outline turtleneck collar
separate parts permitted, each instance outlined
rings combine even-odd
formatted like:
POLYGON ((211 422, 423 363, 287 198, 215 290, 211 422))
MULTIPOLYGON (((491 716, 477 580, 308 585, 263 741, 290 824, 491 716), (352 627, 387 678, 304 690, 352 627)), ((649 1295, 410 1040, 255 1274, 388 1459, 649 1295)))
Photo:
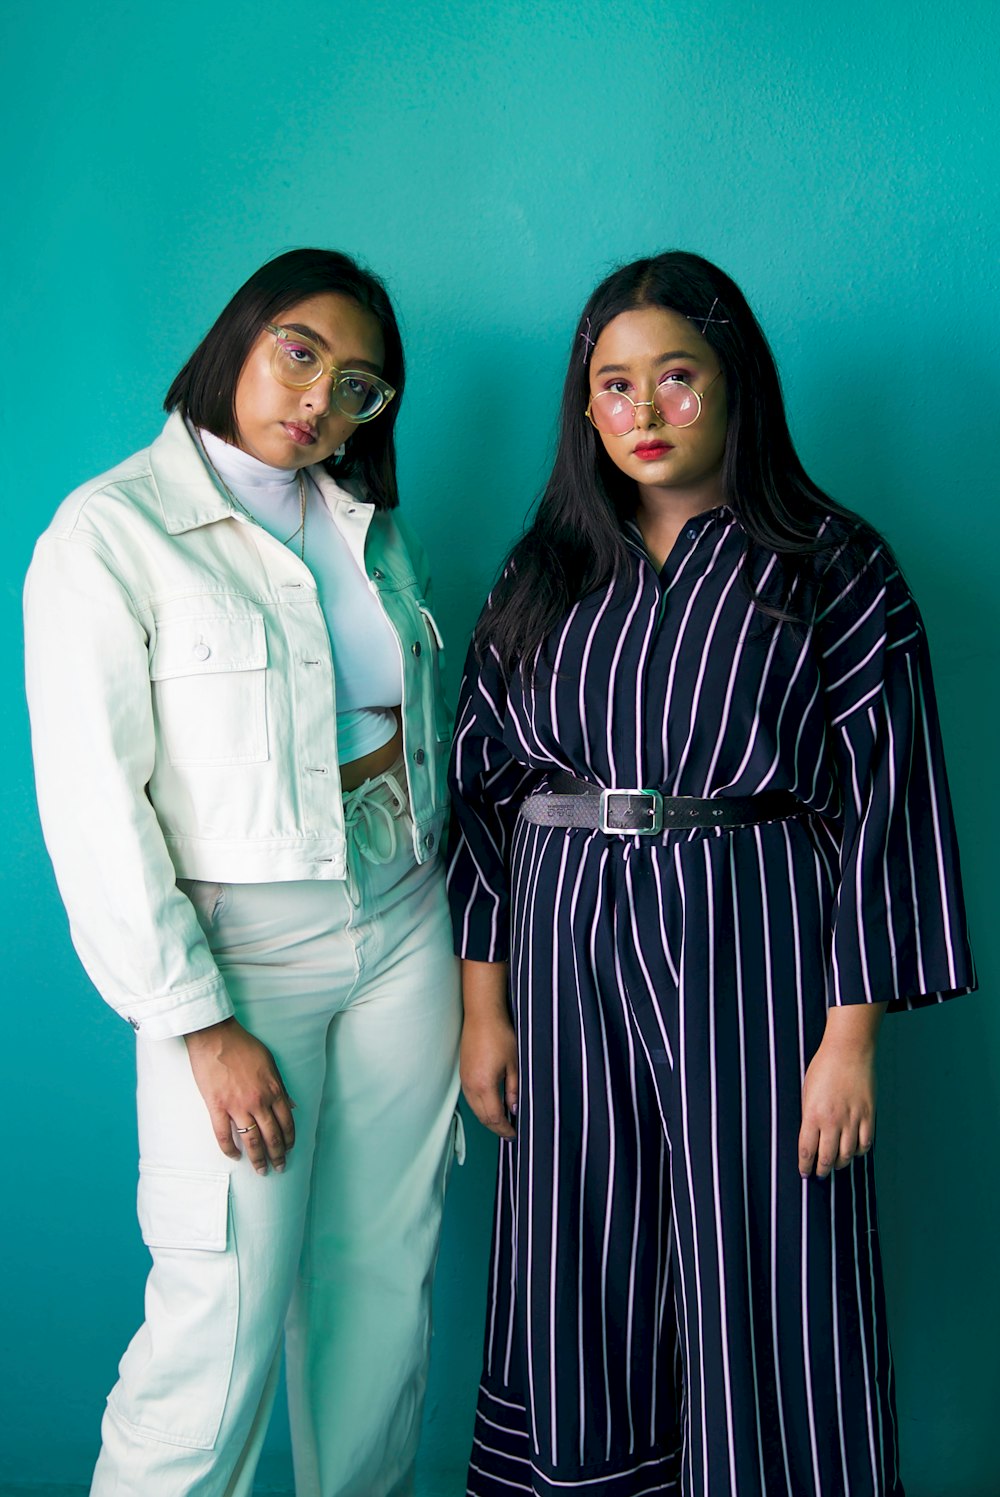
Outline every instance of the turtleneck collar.
POLYGON ((292 488, 297 484, 298 468, 285 469, 271 466, 202 428, 197 428, 197 436, 219 475, 228 486, 241 497, 253 491, 292 488))

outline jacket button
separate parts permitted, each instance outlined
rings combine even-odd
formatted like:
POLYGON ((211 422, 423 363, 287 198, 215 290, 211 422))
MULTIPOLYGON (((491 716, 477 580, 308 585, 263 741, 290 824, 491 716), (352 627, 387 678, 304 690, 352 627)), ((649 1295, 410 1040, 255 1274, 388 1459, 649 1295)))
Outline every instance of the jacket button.
POLYGON ((419 657, 423 651, 419 641, 415 641, 411 648, 414 657, 419 657))
POLYGON ((211 654, 211 650, 210 646, 203 642, 196 645, 193 650, 194 657, 201 661, 207 660, 211 654))
POLYGON ((373 569, 372 575, 375 580, 384 580, 385 573, 377 567, 373 568, 373 569))
POLYGON ((421 765, 425 762, 426 756, 424 748, 417 748, 413 755, 414 761, 417 765, 421 765))
POLYGON ((432 833, 428 833, 424 838, 424 845, 429 850, 433 850, 435 843, 435 835, 432 833))

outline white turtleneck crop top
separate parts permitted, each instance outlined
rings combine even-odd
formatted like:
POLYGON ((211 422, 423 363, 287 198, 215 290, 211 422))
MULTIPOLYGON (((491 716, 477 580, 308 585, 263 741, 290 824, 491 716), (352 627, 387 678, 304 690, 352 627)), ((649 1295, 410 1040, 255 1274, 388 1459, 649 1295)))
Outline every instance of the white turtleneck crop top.
MULTIPOLYGON (((346 540, 340 532, 319 489, 306 474, 307 510, 304 559, 314 576, 331 643, 336 694, 339 761, 344 765, 386 744, 396 732, 397 720, 391 708, 400 704, 402 696, 402 666, 397 639, 346 540)), ((200 428, 197 434, 219 478, 263 529, 298 553, 301 506, 297 470, 272 467, 200 428)))

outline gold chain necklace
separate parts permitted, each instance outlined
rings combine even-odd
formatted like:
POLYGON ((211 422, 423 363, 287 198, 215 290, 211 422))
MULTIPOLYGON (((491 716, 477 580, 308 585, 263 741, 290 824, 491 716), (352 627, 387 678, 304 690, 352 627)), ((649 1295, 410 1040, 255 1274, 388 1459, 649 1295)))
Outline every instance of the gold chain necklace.
MULTIPOLYGON (((199 438, 198 445, 205 461, 227 497, 257 528, 265 528, 248 507, 242 502, 225 481, 212 460, 204 444, 199 438)), ((300 559, 304 562, 307 497, 306 481, 303 470, 299 469, 297 478, 300 502, 300 525, 281 543, 288 546, 298 535, 300 538, 299 550, 300 559)))

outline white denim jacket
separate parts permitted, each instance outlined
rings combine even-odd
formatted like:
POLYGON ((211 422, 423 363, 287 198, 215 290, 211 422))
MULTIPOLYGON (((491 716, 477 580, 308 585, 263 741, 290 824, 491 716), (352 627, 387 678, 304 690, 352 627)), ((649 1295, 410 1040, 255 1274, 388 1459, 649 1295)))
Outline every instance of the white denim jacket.
MULTIPOLYGON (((176 886, 177 877, 232 883, 345 878, 346 850, 336 731, 335 683, 329 637, 312 574, 298 556, 235 510, 212 481, 180 414, 174 414, 152 446, 73 492, 37 544, 25 590, 27 686, 41 819, 78 954, 102 996, 148 1038, 186 1033, 229 1016, 233 1008, 188 898, 176 886)), ((403 661, 403 737, 418 862, 437 856, 447 804, 446 763, 450 727, 441 691, 441 637, 428 607, 429 578, 423 552, 398 516, 352 497, 319 467, 309 470, 397 634, 403 661)))

